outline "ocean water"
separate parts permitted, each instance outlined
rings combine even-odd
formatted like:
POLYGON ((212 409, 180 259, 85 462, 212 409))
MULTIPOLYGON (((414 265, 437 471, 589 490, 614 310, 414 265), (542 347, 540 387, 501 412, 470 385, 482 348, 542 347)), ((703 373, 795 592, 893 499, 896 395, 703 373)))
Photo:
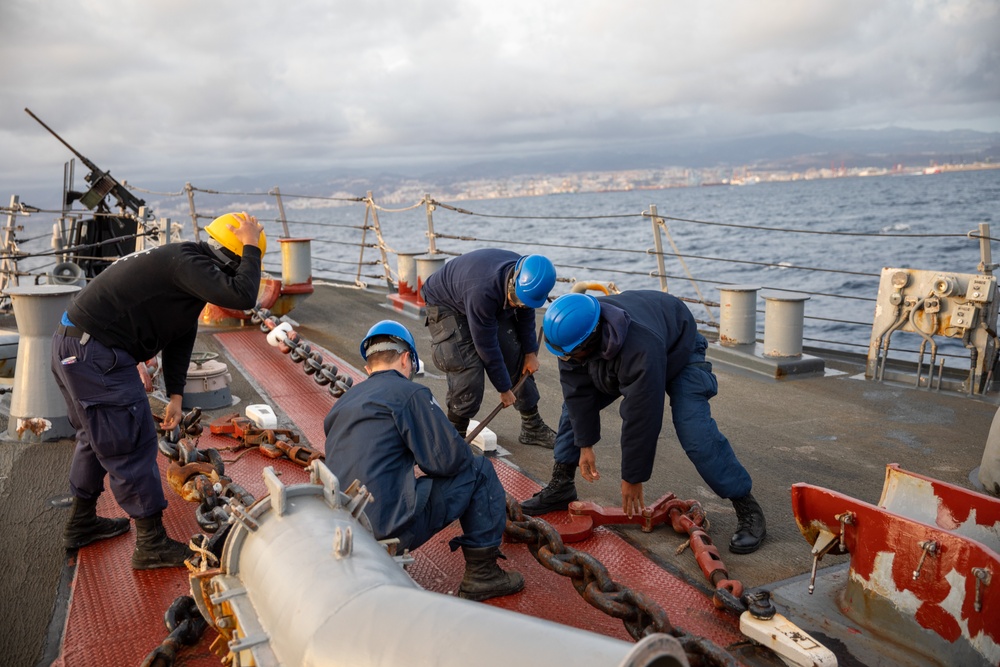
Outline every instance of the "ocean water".
MULTIPOLYGON (((519 198, 443 201, 467 212, 455 212, 442 205, 432 212, 436 251, 458 254, 480 247, 505 247, 523 254, 542 253, 554 260, 560 279, 552 295, 564 293, 577 281, 613 282, 620 289, 660 289, 653 228, 647 213, 652 205, 666 221, 662 240, 668 291, 682 297, 718 303, 720 284, 753 284, 769 291, 806 293, 804 344, 865 353, 869 342, 880 270, 885 267, 974 274, 980 261, 980 241, 965 236, 981 223, 992 224, 991 235, 1000 240, 1000 169, 917 176, 887 176, 602 193, 578 193, 519 198)), ((282 185, 289 236, 314 238, 312 249, 314 279, 385 284, 382 255, 370 212, 363 203, 286 195, 292 189, 282 185)), ((426 252, 429 247, 427 210, 417 204, 423 193, 415 190, 411 203, 386 205, 377 211, 386 264, 393 273, 397 268, 396 253, 426 252)), ((263 221, 273 244, 265 259, 265 269, 279 276, 281 257, 276 240, 282 230, 274 198, 267 195, 215 195, 197 193, 198 213, 209 218, 227 210, 249 210, 263 221)), ((17 221, 23 225, 21 250, 29 253, 49 249, 53 220, 39 214, 17 221)), ((170 215, 184 226, 182 238, 192 238, 185 197, 159 200, 147 197, 156 215, 170 215)), ((718 321, 718 307, 691 303, 690 308, 705 328, 718 321)), ((758 335, 763 331, 763 299, 758 301, 758 335)))
MULTIPOLYGON (((437 252, 461 253, 477 247, 505 247, 524 254, 535 252, 551 257, 561 277, 553 295, 569 291, 573 281, 613 282, 621 289, 659 289, 651 220, 643 215, 653 204, 669 230, 662 238, 668 290, 678 296, 718 303, 720 284, 752 284, 768 291, 807 293, 805 343, 863 353, 869 341, 880 272, 883 266, 974 274, 980 261, 980 241, 966 237, 982 223, 991 223, 991 235, 1000 239, 1000 169, 917 176, 887 176, 620 192, 565 194, 519 198, 445 202, 475 214, 463 214, 439 206, 432 214, 437 252)), ((349 281, 356 275, 365 210, 362 204, 322 209, 290 209, 285 201, 291 235, 315 237, 312 253, 317 276, 349 281)), ((427 251, 427 213, 423 206, 407 211, 379 210, 379 222, 391 270, 397 269, 393 253, 427 251)), ((378 284, 381 258, 377 249, 365 248, 363 269, 362 281, 378 284)), ((718 308, 690 304, 702 322, 718 321, 718 308)), ((763 328, 763 300, 759 300, 758 333, 763 328)), ((377 241, 369 229, 365 243, 377 241)), ((257 211, 264 220, 268 211, 257 211)))

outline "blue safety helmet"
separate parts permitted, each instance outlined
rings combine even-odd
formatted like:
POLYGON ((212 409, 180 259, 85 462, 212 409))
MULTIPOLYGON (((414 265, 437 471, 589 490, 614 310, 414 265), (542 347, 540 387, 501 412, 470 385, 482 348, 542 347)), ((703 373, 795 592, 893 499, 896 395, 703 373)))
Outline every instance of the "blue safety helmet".
MULTIPOLYGON (((365 338, 361 341, 360 352, 363 359, 367 361, 369 342, 375 336, 390 336, 408 349, 399 351, 410 351, 411 359, 414 370, 419 369, 419 361, 414 339, 408 329, 400 323, 390 320, 384 320, 377 323, 370 328, 365 338)), ((385 349, 393 349, 389 347, 385 349)))
POLYGON ((597 327, 600 316, 600 304, 596 298, 590 295, 581 293, 569 293, 559 297, 547 308, 543 321, 543 331, 547 348, 556 356, 566 356, 584 342, 597 327))
POLYGON ((551 261, 542 255, 529 255, 520 257, 516 264, 514 276, 515 286, 515 297, 528 308, 538 308, 545 304, 547 298, 556 281, 556 271, 551 261))

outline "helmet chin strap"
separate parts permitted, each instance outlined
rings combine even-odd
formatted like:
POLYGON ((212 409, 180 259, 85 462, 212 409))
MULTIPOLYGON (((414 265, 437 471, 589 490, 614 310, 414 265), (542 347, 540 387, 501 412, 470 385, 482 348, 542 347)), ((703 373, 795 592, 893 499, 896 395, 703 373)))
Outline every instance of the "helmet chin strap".
POLYGON ((517 295, 516 290, 517 270, 513 269, 507 283, 507 303, 512 307, 516 308, 523 307, 523 305, 517 295))
POLYGON ((210 240, 208 244, 214 253, 223 263, 226 268, 235 272, 238 268, 241 262, 241 257, 235 256, 236 255, 213 240, 210 240))

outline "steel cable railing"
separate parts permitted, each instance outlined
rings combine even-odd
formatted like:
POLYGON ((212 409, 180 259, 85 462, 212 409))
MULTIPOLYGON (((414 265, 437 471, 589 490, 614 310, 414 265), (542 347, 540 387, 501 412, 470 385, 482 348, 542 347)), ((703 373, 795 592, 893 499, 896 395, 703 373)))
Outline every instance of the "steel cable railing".
MULTIPOLYGON (((686 228, 726 228, 735 234, 798 235, 855 237, 895 244, 914 239, 977 239, 977 233, 946 233, 856 232, 781 227, 705 220, 640 211, 590 215, 530 215, 479 211, 444 203, 426 195, 414 203, 394 208, 374 203, 374 196, 331 196, 291 193, 211 190, 188 184, 181 192, 153 193, 168 198, 188 196, 189 209, 184 215, 197 225, 227 210, 249 209, 263 221, 274 212, 273 222, 282 225, 282 236, 313 238, 313 267, 318 279, 338 280, 347 277, 356 284, 365 284, 361 278, 398 284, 398 277, 385 259, 406 242, 397 240, 394 233, 405 232, 412 243, 419 240, 443 255, 456 255, 477 247, 492 246, 529 249, 551 255, 564 284, 604 276, 629 284, 623 287, 656 289, 670 280, 671 291, 693 303, 712 306, 699 292, 697 285, 718 287, 741 282, 750 270, 794 272, 790 274, 844 276, 858 281, 846 292, 818 288, 827 281, 790 278, 759 285, 761 290, 802 294, 818 300, 821 305, 805 315, 806 325, 815 325, 819 331, 804 331, 805 342, 853 348, 866 348, 871 321, 861 315, 865 307, 873 310, 879 274, 798 261, 792 257, 774 261, 746 251, 767 245, 761 242, 742 241, 738 245, 743 257, 693 251, 668 251, 649 248, 633 227, 620 228, 622 220, 652 220, 664 226, 669 221, 681 244, 697 245, 700 233, 686 228), (293 220, 285 216, 280 198, 307 201, 293 220), (688 275, 659 270, 653 262, 680 261, 688 275), (545 222, 545 234, 517 232, 518 223, 545 222), (848 340, 833 340, 830 328, 866 330, 848 340), (211 197, 213 203, 194 205, 193 193, 211 197), (697 300, 686 296, 684 284, 694 284, 697 300), (825 303, 852 304, 836 306, 839 316, 831 316, 825 303), (363 267, 381 266, 382 273, 363 273, 363 267), (608 243, 577 243, 579 238, 604 240, 608 243), (437 241, 447 241, 453 248, 435 248, 437 241), (426 223, 412 214, 426 210, 426 223), (251 198, 252 204, 241 203, 231 198, 251 198), (382 255, 378 260, 366 256, 370 251, 382 255), (312 219, 303 219, 302 211, 310 211, 312 219), (337 266, 354 267, 354 271, 338 270, 337 266), (439 212, 432 223, 431 211, 439 212), (578 261, 589 257, 600 261, 578 261)), ((73 247, 33 252, 17 247, 0 255, 5 260, 64 255, 78 249, 73 247)), ((83 212, 50 211, 24 205, 3 209, 11 219, 25 214, 90 215, 83 212)), ((16 241, 23 247, 47 237, 39 235, 16 241)), ((265 262, 265 269, 273 270, 274 262, 265 262)), ((0 272, 12 273, 6 265, 0 272)))

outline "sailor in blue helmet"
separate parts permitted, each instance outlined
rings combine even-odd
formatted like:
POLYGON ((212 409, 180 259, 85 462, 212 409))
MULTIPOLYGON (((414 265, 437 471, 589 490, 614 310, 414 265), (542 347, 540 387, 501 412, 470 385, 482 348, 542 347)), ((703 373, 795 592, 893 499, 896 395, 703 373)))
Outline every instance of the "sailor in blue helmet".
POLYGON ((691 311, 676 297, 657 291, 636 290, 602 297, 573 293, 556 298, 545 314, 543 326, 547 348, 558 357, 564 404, 555 445, 553 475, 548 485, 521 505, 525 514, 538 515, 568 507, 569 502, 577 499, 574 477, 577 466, 587 481, 599 479, 593 447, 600 439, 600 411, 622 396, 621 461, 622 509, 630 516, 644 508, 643 483, 650 479, 664 412, 664 395, 669 396, 671 417, 678 440, 705 482, 721 497, 732 500, 739 524, 729 544, 730 551, 740 554, 755 552, 767 533, 762 509, 751 494, 752 480, 711 415, 709 399, 717 394, 718 382, 705 355, 708 341, 698 332, 691 311))
POLYGON ((446 399, 449 419, 461 434, 465 434, 470 420, 480 409, 485 392, 484 371, 505 407, 514 405, 523 418, 518 442, 552 448, 555 441, 555 432, 545 424, 538 412, 539 394, 532 375, 538 368, 538 343, 535 328, 535 309, 544 305, 556 279, 555 267, 546 257, 539 255, 521 256, 503 249, 479 249, 452 259, 427 279, 421 291, 427 306, 427 324, 432 341, 432 353, 435 366, 447 374, 448 388, 446 399), (511 390, 523 374, 529 374, 516 396, 511 390))
POLYGON ((359 348, 369 377, 339 398, 324 420, 326 438, 325 453, 327 466, 345 484, 359 479, 375 497, 367 512, 377 539, 398 538, 400 549, 415 549, 457 519, 464 533, 450 541, 451 550, 461 547, 467 565, 458 593, 461 598, 480 600, 516 593, 524 587, 521 574, 501 569, 496 560, 503 557, 499 547, 506 522, 506 494, 491 463, 481 455, 475 455, 450 423, 429 389, 410 380, 419 365, 414 339, 406 327, 389 319, 372 326, 359 348), (415 465, 423 474, 415 475, 415 465))

